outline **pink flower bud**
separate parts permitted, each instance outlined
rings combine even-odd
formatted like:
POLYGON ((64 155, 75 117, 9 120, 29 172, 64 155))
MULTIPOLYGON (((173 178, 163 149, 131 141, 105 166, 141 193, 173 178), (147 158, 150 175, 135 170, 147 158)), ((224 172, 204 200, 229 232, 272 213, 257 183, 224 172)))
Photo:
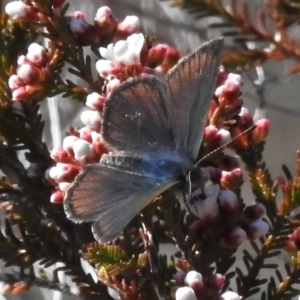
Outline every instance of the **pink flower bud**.
POLYGON ((260 203, 256 203, 256 204, 248 206, 244 209, 245 218, 248 220, 254 220, 262 218, 266 213, 266 209, 264 205, 260 203))
POLYGON ((25 85, 27 84, 20 78, 20 77, 15 74, 13 74, 9 79, 8 84, 10 88, 10 89, 14 90, 24 86, 25 85))
POLYGON ((189 287, 180 287, 182 288, 178 288, 175 295, 175 299, 178 300, 197 300, 196 296, 193 289, 189 287))
POLYGON ((215 125, 210 125, 205 127, 203 135, 203 139, 205 139, 205 141, 209 141, 214 140, 217 138, 218 130, 215 125))
POLYGON ((107 98, 97 93, 93 92, 93 93, 88 95, 86 101, 86 106, 96 111, 102 112, 103 110, 104 103, 106 99, 107 98))
POLYGON ((149 50, 148 55, 148 64, 151 65, 160 65, 164 61, 168 46, 164 44, 157 44, 149 50))
POLYGON ((73 146, 76 140, 78 140, 78 137, 71 135, 72 136, 68 136, 64 138, 63 143, 63 148, 70 156, 74 156, 73 146))
POLYGON ((55 162, 60 163, 69 163, 73 161, 73 160, 68 154, 66 150, 60 147, 57 147, 53 148, 50 154, 50 156, 55 162))
POLYGON ((50 198, 50 202, 54 204, 62 204, 63 202, 64 196, 64 192, 63 192, 59 190, 58 190, 53 193, 52 194, 50 198))
POLYGON ((89 127, 84 127, 79 130, 79 135, 80 139, 86 140, 87 142, 92 143, 92 138, 91 133, 94 131, 89 127))
POLYGON ((239 115, 243 120, 245 125, 249 127, 254 124, 252 115, 250 113, 248 109, 244 107, 242 107, 240 112, 239 115))
POLYGON ((239 300, 241 299, 239 295, 231 291, 228 291, 224 293, 221 296, 221 300, 239 300))
POLYGON ((223 86, 223 88, 219 96, 222 98, 235 99, 239 97, 241 93, 241 87, 239 83, 235 80, 231 80, 227 78, 223 86))
POLYGON ((36 11, 35 11, 33 7, 26 4, 22 1, 13 1, 9 3, 8 3, 5 8, 5 12, 11 17, 16 20, 21 21, 37 21, 38 19, 38 15, 36 11))
POLYGON ((103 154, 107 152, 107 150, 105 146, 105 143, 103 139, 102 135, 94 131, 91 134, 92 139, 92 143, 95 154, 100 158, 103 154))
POLYGON ((226 277, 221 274, 217 274, 211 276, 208 281, 207 284, 211 289, 218 291, 221 289, 224 284, 226 280, 226 277))
POLYGON ((217 82, 216 86, 218 87, 224 84, 225 80, 226 80, 228 75, 227 74, 224 67, 222 66, 221 65, 219 71, 218 75, 217 82))
POLYGON ((236 209, 238 205, 238 199, 236 194, 230 190, 221 190, 219 194, 219 207, 222 209, 227 211, 228 212, 235 212, 236 209))
POLYGON ((104 6, 99 8, 94 19, 94 25, 97 30, 97 32, 103 36, 103 37, 108 36, 115 32, 117 25, 118 22, 113 18, 110 8, 106 6, 104 6))
POLYGON ((51 178, 55 180, 57 183, 62 182, 72 182, 81 169, 79 166, 70 164, 61 163, 57 163, 57 165, 49 170, 49 174, 51 178))
POLYGON ((243 84, 242 77, 238 74, 233 73, 229 73, 227 77, 227 79, 231 81, 235 81, 240 85, 242 85, 243 84))
POLYGON ((41 73, 39 69, 29 64, 24 64, 20 66, 17 72, 17 74, 20 78, 20 79, 29 84, 32 83, 39 82, 41 78, 41 73))
POLYGON ((65 182, 60 182, 59 184, 59 188, 62 192, 66 192, 70 187, 72 184, 73 183, 65 182))
POLYGON ((67 20, 69 21, 70 30, 73 34, 78 35, 85 33, 91 25, 90 24, 86 22, 84 13, 80 11, 77 11, 72 13, 67 16, 67 20))
POLYGON ((46 170, 45 173, 45 178, 49 183, 50 184, 55 187, 57 186, 57 184, 55 180, 52 179, 54 178, 51 178, 49 173, 51 169, 52 168, 50 168, 46 170))
POLYGON ((167 48, 164 60, 160 65, 156 67, 156 71, 162 73, 166 73, 177 63, 180 58, 180 54, 178 50, 176 48, 169 46, 167 46, 167 48))
POLYGON ((121 36, 125 37, 139 31, 141 26, 140 25, 140 21, 138 17, 136 16, 126 16, 124 20, 120 23, 118 24, 117 29, 118 30, 117 34, 118 36, 123 35, 121 36))
POLYGON ((203 282, 202 275, 199 273, 195 271, 189 271, 186 276, 184 281, 186 285, 190 287, 197 293, 202 291, 203 289, 203 282))
POLYGON ((32 64, 30 60, 28 59, 27 58, 25 55, 20 55, 17 61, 18 66, 21 66, 23 64, 32 64))
POLYGON ((92 145, 86 141, 82 140, 83 139, 79 139, 74 142, 73 147, 74 155, 75 159, 81 162, 86 160, 94 155, 94 151, 92 145))
POLYGON ((98 22, 102 22, 112 17, 112 13, 110 8, 107 6, 103 6, 99 8, 96 13, 95 20, 100 21, 98 22))
POLYGON ((33 85, 29 85, 23 86, 14 90, 12 94, 12 100, 15 101, 20 101, 35 97, 40 97, 44 90, 44 88, 42 85, 38 84, 31 84, 33 85))
POLYGON ((243 174, 241 169, 239 168, 233 170, 228 172, 226 171, 222 171, 222 176, 221 174, 220 182, 223 188, 232 190, 236 190, 241 184, 243 181, 243 174))
POLYGON ((269 132, 270 125, 270 121, 267 119, 260 119, 254 124, 257 126, 251 133, 252 141, 256 144, 260 143, 260 142, 264 141, 267 136, 269 132))
POLYGON ((176 281, 177 285, 183 285, 184 283, 185 278, 186 276, 186 272, 185 272, 181 270, 179 271, 177 271, 173 276, 174 280, 176 281))
POLYGON ((213 125, 208 125, 210 126, 206 126, 204 132, 203 137, 203 141, 206 146, 206 151, 209 152, 223 145, 231 140, 231 138, 230 133, 226 130, 222 129, 220 130, 219 131, 217 127, 213 125))
POLYGON ((224 234, 225 235, 221 238, 220 243, 221 246, 227 248, 234 248, 238 247, 241 243, 247 239, 247 235, 245 231, 241 228, 239 227, 235 227, 235 228, 228 232, 224 234))
POLYGON ((37 67, 45 67, 48 61, 48 55, 46 51, 43 47, 36 43, 32 43, 28 48, 28 52, 26 56, 27 59, 33 64, 37 67))
POLYGON ((147 66, 146 66, 144 67, 143 67, 141 72, 141 76, 146 75, 153 75, 155 74, 155 70, 147 66))
POLYGON ((119 79, 115 78, 111 80, 107 83, 106 88, 106 92, 109 97, 109 95, 110 93, 118 87, 119 87, 121 83, 119 79))
POLYGON ((26 99, 27 97, 28 99, 28 94, 26 88, 26 86, 24 86, 19 88, 18 88, 13 91, 12 96, 12 100, 15 101, 21 101, 26 99))
POLYGON ((224 85, 221 85, 217 87, 215 91, 215 96, 218 97, 223 93, 224 85))
POLYGON ((220 146, 221 146, 231 141, 232 139, 229 131, 224 129, 220 129, 217 134, 217 135, 220 139, 221 140, 220 142, 220 146))
POLYGON ((88 110, 81 113, 81 121, 88 127, 96 131, 98 131, 100 130, 101 122, 101 116, 99 112, 90 110, 88 110))
POLYGON ((266 222, 261 219, 257 219, 251 223, 249 223, 243 228, 246 230, 248 238, 251 240, 259 239, 260 238, 266 235, 269 231, 269 226, 266 222))
POLYGON ((119 64, 115 62, 109 60, 103 59, 101 59, 96 62, 96 68, 99 74, 102 78, 104 78, 111 74, 117 74, 120 72, 120 68, 121 68, 119 64))

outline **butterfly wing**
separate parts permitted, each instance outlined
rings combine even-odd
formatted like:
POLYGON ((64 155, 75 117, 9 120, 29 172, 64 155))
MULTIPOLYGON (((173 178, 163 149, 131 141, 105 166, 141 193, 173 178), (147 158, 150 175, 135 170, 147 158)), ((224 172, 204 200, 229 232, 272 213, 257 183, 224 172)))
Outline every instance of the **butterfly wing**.
POLYGON ((173 177, 152 177, 146 176, 142 173, 135 173, 127 170, 101 164, 88 165, 77 177, 75 181, 67 193, 64 203, 64 208, 68 218, 75 222, 79 222, 83 221, 88 222, 94 221, 92 228, 94 236, 99 242, 107 242, 117 238, 122 230, 132 218, 134 218, 143 208, 164 191, 176 183, 173 177))
POLYGON ((166 102, 166 92, 165 85, 159 80, 152 76, 146 76, 128 80, 115 90, 106 101, 103 118, 102 129, 103 139, 115 149, 122 150, 130 150, 146 152, 156 152, 162 148, 175 149, 174 137, 170 128, 167 116, 167 110, 165 106, 166 102))
POLYGON ((201 143, 203 133, 207 116, 211 102, 219 68, 221 61, 221 56, 223 48, 223 39, 219 38, 205 43, 195 51, 180 60, 178 64, 171 70, 167 76, 167 85, 168 95, 167 99, 168 117, 174 134, 177 147, 183 153, 193 162, 197 158, 201 143))

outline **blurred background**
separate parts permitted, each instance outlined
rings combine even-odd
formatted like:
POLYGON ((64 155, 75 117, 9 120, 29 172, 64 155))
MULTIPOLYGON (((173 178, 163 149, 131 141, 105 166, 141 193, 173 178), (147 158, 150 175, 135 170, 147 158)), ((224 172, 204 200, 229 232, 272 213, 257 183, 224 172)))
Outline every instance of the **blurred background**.
MULTIPOLYGON (((293 172, 296 158, 295 151, 300 148, 300 86, 299 82, 300 78, 299 74, 289 75, 288 70, 294 65, 292 60, 275 61, 269 60, 260 68, 252 68, 241 73, 244 81, 243 94, 244 106, 258 117, 267 117, 271 122, 271 131, 266 143, 265 160, 274 178, 282 173, 281 166, 284 162, 293 172)), ((215 17, 197 20, 182 9, 171 7, 171 1, 145 0, 87 0, 83 1, 77 0, 71 0, 69 12, 78 11, 84 12, 89 23, 93 23, 95 13, 100 6, 109 6, 117 19, 122 19, 128 15, 135 15, 139 17, 143 28, 143 33, 156 36, 157 42, 168 43, 185 52, 199 46, 202 42, 221 35, 221 29, 208 29, 208 25, 219 20, 215 17)), ((46 122, 45 139, 50 150, 53 146, 61 146, 62 141, 69 126, 81 126, 80 113, 82 105, 65 98, 55 97, 43 102, 42 107, 42 113, 46 122)), ((75 296, 64 295, 60 293, 42 289, 33 288, 29 291, 15 297, 11 296, 4 297, 0 295, 0 299, 39 300, 58 300, 79 299, 75 296)), ((259 0, 243 0, 250 5, 250 11, 253 17, 264 3, 259 0)), ((245 187, 243 196, 246 202, 250 204, 253 200, 253 196, 248 187, 245 187)), ((292 29, 295 39, 300 32, 296 24, 292 29)), ((172 253, 172 249, 167 248, 163 250, 169 254, 172 253)), ((66 73, 69 79, 76 80, 72 75, 66 73)), ((71 281, 60 273, 62 280, 71 281)), ((230 45, 230 37, 225 42, 230 45)), ((228 1, 223 1, 226 8, 228 1)), ((0 272, 5 272, 3 265, 0 272)), ((51 270, 48 271, 51 277, 51 270)), ((285 256, 280 258, 284 260, 285 256)), ((268 274, 260 274, 263 276, 268 274)))

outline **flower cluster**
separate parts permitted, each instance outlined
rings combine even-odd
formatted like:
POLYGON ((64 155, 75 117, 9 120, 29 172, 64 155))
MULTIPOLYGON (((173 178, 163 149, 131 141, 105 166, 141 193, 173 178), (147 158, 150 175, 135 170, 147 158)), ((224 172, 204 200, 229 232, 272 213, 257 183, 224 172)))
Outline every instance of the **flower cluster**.
POLYGON ((223 285, 226 279, 224 275, 218 274, 213 275, 208 278, 204 279, 201 274, 195 271, 190 271, 187 273, 183 271, 179 271, 173 276, 176 282, 180 287, 176 290, 175 299, 178 300, 189 300, 206 299, 208 295, 219 295, 219 298, 214 298, 221 300, 238 300, 241 298, 236 293, 229 291, 224 293, 220 296, 219 292, 223 285))
POLYGON ((207 177, 208 179, 206 185, 201 188, 201 196, 197 190, 192 194, 192 199, 188 205, 189 211, 200 219, 192 225, 191 229, 201 240, 209 239, 207 240, 215 239, 221 246, 231 248, 237 247, 246 239, 254 240, 263 236, 269 231, 269 225, 261 219, 265 213, 265 207, 261 204, 257 204, 244 208, 243 200, 235 193, 241 186, 243 182, 243 175, 237 158, 229 155, 222 152, 224 145, 232 147, 236 150, 240 147, 246 148, 263 141, 266 137, 269 130, 269 121, 264 119, 257 121, 256 126, 252 131, 239 137, 235 141, 234 139, 254 124, 252 117, 243 104, 241 88, 243 83, 240 75, 231 73, 227 74, 221 67, 218 77, 217 85, 214 96, 214 100, 211 105, 207 126, 204 131, 202 143, 204 151, 205 159, 212 162, 215 166, 206 168, 207 177), (219 227, 219 231, 214 229, 219 227))
POLYGON ((254 240, 260 238, 266 235, 269 230, 269 226, 262 218, 265 214, 265 207, 261 204, 257 203, 244 208, 242 199, 238 198, 237 194, 230 190, 226 189, 220 189, 220 184, 211 184, 211 192, 207 194, 207 199, 193 199, 193 203, 188 205, 190 211, 200 219, 193 224, 190 229, 200 240, 205 241, 205 240, 210 241, 214 240, 218 242, 220 246, 227 248, 234 248, 239 246, 245 239, 254 240))
POLYGON ((19 101, 31 98, 37 98, 43 93, 44 89, 44 84, 48 78, 48 70, 47 66, 49 61, 49 57, 47 51, 41 46, 33 42, 28 48, 27 56, 21 55, 17 61, 18 67, 17 72, 10 77, 8 82, 9 86, 12 91, 12 100, 19 101))
MULTIPOLYGON (((221 146, 231 140, 233 140, 229 146, 235 149, 242 148, 244 149, 264 141, 268 134, 270 125, 268 119, 261 119, 254 123, 253 117, 243 105, 242 94, 241 89, 243 84, 241 76, 237 74, 225 72, 224 68, 221 68, 219 74, 213 102, 210 110, 209 121, 210 126, 206 127, 203 138, 203 142, 206 154, 221 146), (256 126, 252 131, 234 140, 234 138, 253 126, 254 124, 256 126), (228 124, 228 120, 235 121, 228 124)), ((226 155, 223 159, 228 160, 226 155)))
POLYGON ((82 168, 86 164, 98 162, 102 155, 106 150, 101 134, 99 133, 101 117, 98 111, 86 111, 82 113, 82 119, 86 126, 85 126, 72 134, 66 137, 63 142, 63 146, 52 149, 50 156, 57 164, 46 172, 46 177, 54 186, 58 186, 51 196, 51 203, 62 203, 64 196, 64 194, 68 189, 82 168))
MULTIPOLYGON (((13 1, 8 3, 5 8, 5 12, 16 21, 27 22, 36 22, 47 23, 49 20, 45 14, 41 11, 41 7, 38 5, 34 5, 28 1, 24 2, 20 0, 16 1, 13 1)), ((51 5, 54 10, 60 10, 63 5, 65 2, 65 0, 49 0, 49 5, 51 5)))

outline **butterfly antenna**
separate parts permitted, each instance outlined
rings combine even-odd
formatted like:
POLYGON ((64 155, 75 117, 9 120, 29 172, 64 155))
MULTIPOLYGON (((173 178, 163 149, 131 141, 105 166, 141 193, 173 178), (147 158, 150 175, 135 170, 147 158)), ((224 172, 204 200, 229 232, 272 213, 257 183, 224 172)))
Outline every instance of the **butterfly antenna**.
POLYGON ((214 154, 219 151, 219 150, 224 148, 231 144, 234 141, 238 139, 244 135, 248 133, 256 128, 256 125, 252 125, 252 126, 248 128, 244 131, 232 139, 228 142, 224 144, 216 149, 207 154, 198 161, 195 165, 196 166, 197 166, 204 160, 208 157, 214 154))

